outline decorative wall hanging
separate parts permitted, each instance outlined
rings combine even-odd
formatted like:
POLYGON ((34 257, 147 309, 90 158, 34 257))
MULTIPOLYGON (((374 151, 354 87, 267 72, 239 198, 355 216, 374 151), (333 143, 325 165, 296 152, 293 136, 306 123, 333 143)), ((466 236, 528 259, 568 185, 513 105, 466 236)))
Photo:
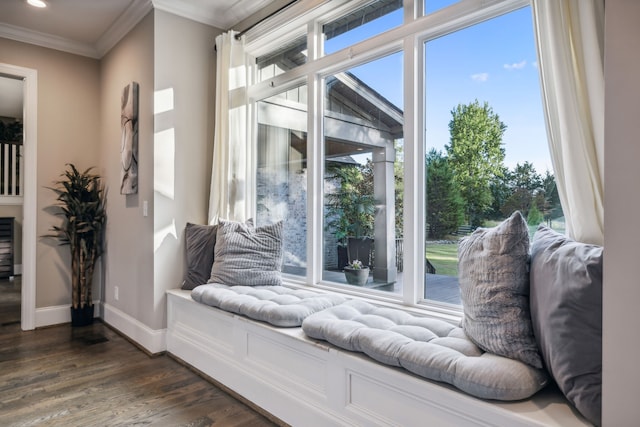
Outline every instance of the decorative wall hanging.
POLYGON ((122 164, 120 194, 136 194, 138 191, 138 96, 139 86, 137 82, 132 82, 123 89, 121 100, 121 166, 122 164))

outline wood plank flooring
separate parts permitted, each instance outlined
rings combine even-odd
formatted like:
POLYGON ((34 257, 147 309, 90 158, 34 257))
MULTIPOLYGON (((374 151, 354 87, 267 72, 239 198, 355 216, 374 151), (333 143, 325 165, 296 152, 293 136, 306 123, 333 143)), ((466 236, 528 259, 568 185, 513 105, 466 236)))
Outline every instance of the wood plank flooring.
POLYGON ((90 326, 75 329, 65 325, 22 332, 18 324, 0 325, 0 426, 6 426, 206 426, 272 426, 277 425, 197 374, 168 356, 150 357, 103 323, 98 322, 90 326))
POLYGON ((21 300, 21 276, 16 276, 12 279, 8 279, 4 278, 0 279, 0 326, 4 326, 12 324, 19 324, 20 320, 21 300))

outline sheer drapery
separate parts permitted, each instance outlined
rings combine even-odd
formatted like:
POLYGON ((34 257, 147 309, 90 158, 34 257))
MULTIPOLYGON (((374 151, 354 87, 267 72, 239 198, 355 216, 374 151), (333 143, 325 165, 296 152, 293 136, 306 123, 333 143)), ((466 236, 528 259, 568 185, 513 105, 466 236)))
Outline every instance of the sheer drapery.
POLYGON ((603 216, 604 160, 604 77, 603 52, 604 0, 532 0, 533 13, 543 97, 551 156, 560 198, 565 216, 567 234, 576 240, 587 243, 603 244, 604 234, 603 216))
POLYGON ((245 53, 244 38, 237 40, 232 30, 216 37, 217 59, 215 120, 214 143, 209 208, 209 224, 215 224, 220 218, 240 221, 244 221, 251 215, 253 187, 251 180, 252 151, 250 147, 250 132, 252 127, 249 121, 249 110, 247 94, 247 87, 249 83, 249 59, 245 53))

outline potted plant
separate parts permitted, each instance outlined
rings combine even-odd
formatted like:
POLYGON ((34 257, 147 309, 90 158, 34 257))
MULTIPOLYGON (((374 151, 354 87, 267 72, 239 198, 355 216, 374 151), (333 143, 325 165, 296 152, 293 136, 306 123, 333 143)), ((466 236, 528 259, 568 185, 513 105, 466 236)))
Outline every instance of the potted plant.
POLYGON ((353 260, 344 267, 345 278, 349 284, 359 286, 364 286, 368 280, 369 274, 369 268, 363 265, 361 261, 357 260, 353 260))
POLYGON ((48 236, 57 238, 61 245, 69 245, 71 257, 71 269, 72 301, 71 310, 72 326, 83 326, 92 323, 93 319, 94 307, 92 299, 92 286, 95 266, 98 259, 103 252, 104 238, 104 230, 106 222, 105 201, 106 197, 100 176, 92 173, 92 167, 80 173, 73 164, 68 164, 68 169, 61 175, 63 179, 55 182, 55 187, 48 187, 57 194, 57 206, 61 209, 57 214, 63 217, 62 225, 50 228, 53 233, 48 236))
POLYGON ((373 193, 371 172, 366 168, 355 165, 332 165, 329 169, 330 175, 326 178, 337 180, 339 184, 335 191, 327 194, 327 216, 329 220, 326 228, 331 231, 338 241, 338 251, 339 259, 347 255, 347 259, 343 263, 339 263, 338 268, 342 268, 345 262, 357 259, 362 259, 369 264, 371 260, 372 241, 375 209, 375 201, 373 193))

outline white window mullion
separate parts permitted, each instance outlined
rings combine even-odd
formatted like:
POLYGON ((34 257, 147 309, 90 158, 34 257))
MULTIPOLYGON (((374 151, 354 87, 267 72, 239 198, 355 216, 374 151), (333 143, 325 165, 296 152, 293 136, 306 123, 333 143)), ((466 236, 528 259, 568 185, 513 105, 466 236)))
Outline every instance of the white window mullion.
POLYGON ((422 16, 423 16, 424 6, 424 0, 403 0, 404 19, 404 23, 406 24, 415 20, 422 16))
POLYGON ((423 108, 423 81, 421 77, 423 68, 422 61, 422 52, 415 37, 409 36, 404 39, 404 180, 404 252, 403 303, 411 305, 417 303, 422 297, 424 282, 424 225, 424 196, 425 192, 424 183, 424 177, 423 108))
MULTIPOLYGON (((324 220, 323 182, 324 145, 322 139, 323 115, 323 89, 322 79, 316 73, 308 73, 307 78, 307 164, 308 171, 307 183, 307 284, 318 284, 322 278, 323 270, 323 245, 317 242, 323 242, 324 236, 323 230, 324 220)), ((307 44, 309 60, 314 60, 322 54, 321 26, 315 21, 308 24, 308 33, 307 44)))

